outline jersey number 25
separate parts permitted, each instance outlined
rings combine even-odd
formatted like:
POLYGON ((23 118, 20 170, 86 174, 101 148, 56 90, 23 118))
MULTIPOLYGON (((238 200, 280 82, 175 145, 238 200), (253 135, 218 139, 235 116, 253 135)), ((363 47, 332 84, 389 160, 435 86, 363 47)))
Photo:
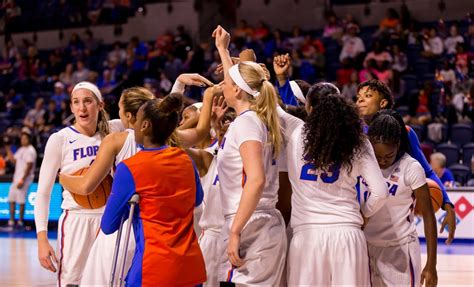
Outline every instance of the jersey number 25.
MULTIPOLYGON (((338 165, 332 165, 329 169, 328 173, 324 172, 320 174, 321 179, 324 183, 328 183, 331 184, 337 181, 339 177, 340 171, 340 166, 338 165)), ((315 165, 311 163, 306 163, 308 164, 303 165, 301 172, 300 179, 303 180, 316 181, 318 180, 318 176, 316 173, 316 169, 315 165)))

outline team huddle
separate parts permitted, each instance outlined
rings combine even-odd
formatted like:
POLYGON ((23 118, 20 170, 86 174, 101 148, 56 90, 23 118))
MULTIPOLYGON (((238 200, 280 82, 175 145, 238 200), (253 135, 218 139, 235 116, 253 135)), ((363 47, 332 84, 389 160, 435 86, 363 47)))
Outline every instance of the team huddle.
MULTIPOLYGON (((291 63, 288 55, 275 56, 273 66, 278 79, 277 88, 271 83, 268 69, 255 62, 255 55, 248 50, 241 53, 239 59, 231 58, 229 51, 230 34, 218 25, 212 34, 222 62, 223 82, 215 85, 198 74, 183 74, 178 77, 169 95, 159 100, 146 88, 136 87, 123 90, 119 103, 119 120, 108 120, 101 92, 92 83, 80 82, 71 92, 71 107, 76 123, 51 135, 47 143, 41 168, 35 207, 35 220, 38 237, 38 258, 43 267, 57 273, 59 285, 109 285, 118 230, 131 209, 128 202, 135 193, 141 197, 132 219, 132 238, 126 252, 126 286, 179 286, 232 284, 277 286, 332 285, 382 286, 386 285, 435 286, 437 282, 436 262, 437 230, 427 177, 437 182, 443 193, 443 208, 448 212, 441 229, 448 225, 451 241, 454 234, 452 205, 444 189, 421 152, 416 135, 392 108, 393 98, 387 86, 377 80, 360 83, 356 104, 344 99, 335 85, 323 82, 311 85, 301 81, 289 81, 287 75, 291 63), (62 216, 59 221, 57 251, 50 245, 47 235, 49 205, 52 188, 58 174, 63 190, 62 216), (202 104, 194 104, 185 108, 180 119, 185 88, 190 85, 206 87, 202 104), (415 209, 423 219, 427 246, 427 262, 422 267, 420 247, 415 227, 415 209), (111 193, 107 194, 104 182, 111 174, 113 178, 111 193), (106 205, 94 208, 99 197, 106 205), (87 173, 76 173, 87 167, 87 173)), ((125 250, 120 248, 118 258, 124 256, 125 250)))

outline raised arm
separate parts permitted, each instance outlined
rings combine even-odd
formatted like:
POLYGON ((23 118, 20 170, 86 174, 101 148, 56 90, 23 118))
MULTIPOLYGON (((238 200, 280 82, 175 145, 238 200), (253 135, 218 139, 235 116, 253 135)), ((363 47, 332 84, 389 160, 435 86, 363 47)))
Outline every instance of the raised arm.
POLYGON ((64 174, 60 174, 59 180, 65 189, 73 193, 84 195, 87 195, 95 191, 104 178, 109 174, 113 166, 116 155, 118 154, 126 139, 128 134, 127 132, 123 132, 119 133, 113 133, 108 135, 102 140, 96 158, 85 175, 81 176, 76 176, 64 174))
POLYGON ((195 145, 201 141, 206 138, 210 131, 210 123, 212 103, 214 95, 219 88, 221 87, 215 86, 206 89, 203 98, 203 105, 200 114, 199 120, 196 128, 189 129, 183 130, 175 130, 180 142, 184 148, 188 148, 195 145))
POLYGON ((212 33, 212 37, 215 38, 215 44, 220 56, 223 67, 224 72, 224 76, 227 77, 227 73, 230 68, 233 64, 230 54, 228 49, 230 41, 230 35, 224 28, 219 25, 212 33))

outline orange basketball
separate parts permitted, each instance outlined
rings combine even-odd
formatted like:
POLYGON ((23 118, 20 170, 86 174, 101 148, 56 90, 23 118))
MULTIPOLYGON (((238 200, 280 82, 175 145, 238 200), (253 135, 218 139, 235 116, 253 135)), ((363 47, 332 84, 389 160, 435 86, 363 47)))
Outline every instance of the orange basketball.
MULTIPOLYGON (((113 180, 109 173, 96 189, 94 192, 88 195, 82 195, 71 193, 72 196, 76 203, 82 207, 88 209, 94 209, 99 208, 105 205, 109 196, 111 192, 112 184, 113 180)), ((83 175, 87 173, 88 167, 75 171, 74 175, 78 176, 83 175)))
MULTIPOLYGON (((441 189, 438 184, 434 181, 428 178, 427 177, 427 182, 430 193, 431 199, 432 204, 434 213, 435 213, 441 208, 443 201, 443 195, 441 189)), ((418 210, 416 204, 415 206, 415 214, 421 216, 421 211, 418 210)))

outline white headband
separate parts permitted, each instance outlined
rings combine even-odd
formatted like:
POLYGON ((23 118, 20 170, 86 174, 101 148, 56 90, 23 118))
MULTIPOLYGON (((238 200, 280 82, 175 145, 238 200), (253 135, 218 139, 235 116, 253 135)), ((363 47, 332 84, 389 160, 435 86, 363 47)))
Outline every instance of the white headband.
POLYGON ((294 81, 290 81, 289 83, 292 91, 293 93, 296 97, 301 103, 306 104, 306 100, 305 96, 304 96, 302 91, 298 84, 294 81))
POLYGON ((99 90, 96 85, 86 81, 82 81, 84 82, 79 82, 79 83, 75 85, 71 93, 71 96, 76 90, 81 89, 85 89, 91 92, 96 96, 99 101, 99 102, 103 102, 103 98, 100 91, 99 90))
POLYGON ((229 75, 237 86, 246 92, 254 97, 258 97, 259 95, 261 93, 249 87, 242 77, 238 68, 238 64, 234 64, 229 70, 229 75))
POLYGON ((202 102, 197 102, 191 105, 191 106, 195 107, 198 111, 199 110, 202 108, 203 104, 202 102))

